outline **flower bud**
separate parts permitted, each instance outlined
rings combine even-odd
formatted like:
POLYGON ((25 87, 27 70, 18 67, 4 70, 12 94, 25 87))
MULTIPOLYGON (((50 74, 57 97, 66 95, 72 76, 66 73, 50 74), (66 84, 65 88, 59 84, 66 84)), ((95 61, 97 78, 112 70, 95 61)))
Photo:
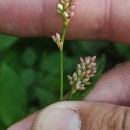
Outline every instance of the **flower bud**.
POLYGON ((61 39, 60 37, 60 34, 58 33, 56 33, 56 38, 59 43, 61 39))
POLYGON ((80 68, 81 70, 81 65, 80 64, 77 65, 79 70, 80 68))
POLYGON ((73 78, 75 82, 78 80, 78 77, 76 76, 73 78))
POLYGON ((62 11, 58 9, 57 8, 57 12, 60 14, 62 14, 62 11))
POLYGON ((69 16, 67 12, 63 12, 63 16, 66 20, 69 16))
POLYGON ((93 56, 91 59, 91 61, 95 62, 96 58, 96 56, 93 56))
POLYGON ((85 90, 86 88, 81 86, 80 89, 81 90, 85 90))
POLYGON ((90 74, 91 73, 91 69, 89 70, 87 70, 86 74, 90 74))
POLYGON ((85 78, 82 82, 83 83, 85 83, 89 81, 89 78, 85 78))
POLYGON ((55 43, 57 42, 56 38, 53 34, 52 38, 55 43))
POLYGON ((83 66, 87 65, 83 62, 80 64, 83 66))
POLYGON ((94 74, 98 71, 96 70, 94 70, 90 73, 94 74))
POLYGON ((63 11, 63 5, 62 4, 58 4, 57 6, 58 10, 63 11))
POLYGON ((94 66, 93 68, 92 66, 92 70, 96 70, 98 69, 94 66))
POLYGON ((81 56, 80 58, 80 62, 83 63, 84 63, 84 60, 81 56))
POLYGON ((69 80, 72 80, 72 77, 69 75, 67 76, 69 80))
POLYGON ((85 63, 87 66, 90 62, 90 59, 88 58, 85 59, 85 63))
POLYGON ((90 78, 96 76, 94 74, 90 74, 89 76, 90 78))
POLYGON ((82 70, 85 71, 86 69, 86 67, 84 66, 82 66, 82 70))
POLYGON ((78 67, 77 72, 79 77, 80 76, 82 72, 78 67))
POLYGON ((77 73, 73 73, 73 78, 77 76, 77 73))
POLYGON ((90 82, 86 82, 85 85, 90 85, 91 83, 90 82))
POLYGON ((96 65, 96 63, 94 63, 93 66, 94 68, 96 65))
POLYGON ((70 85, 73 86, 74 84, 74 82, 72 81, 70 81, 70 85))
POLYGON ((90 69, 91 69, 92 66, 91 65, 87 65, 87 68, 90 69))
POLYGON ((92 67, 96 65, 94 64, 96 63, 92 62, 90 64, 92 67))
POLYGON ((80 85, 78 84, 76 84, 76 89, 79 90, 80 89, 80 85))
POLYGON ((75 8, 75 5, 72 5, 69 7, 71 10, 75 8))
POLYGON ((73 80, 76 81, 77 81, 78 77, 77 78, 77 73, 74 73, 73 76, 73 80))
POLYGON ((82 79, 85 75, 85 71, 83 71, 81 75, 82 79))
POLYGON ((60 2, 63 6, 65 3, 65 1, 64 0, 60 0, 60 2))
POLYGON ((81 81, 78 81, 77 84, 81 85, 81 81))
POLYGON ((69 2, 67 2, 64 6, 64 7, 66 10, 69 6, 69 2))

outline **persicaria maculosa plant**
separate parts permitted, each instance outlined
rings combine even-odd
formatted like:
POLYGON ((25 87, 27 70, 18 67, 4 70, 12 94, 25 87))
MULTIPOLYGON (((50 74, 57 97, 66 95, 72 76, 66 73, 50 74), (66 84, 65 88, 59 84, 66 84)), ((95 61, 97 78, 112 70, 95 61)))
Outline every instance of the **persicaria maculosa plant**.
POLYGON ((60 100, 63 100, 63 48, 65 36, 66 30, 71 18, 74 16, 74 12, 72 11, 75 7, 76 3, 75 4, 74 0, 59 0, 59 2, 57 6, 57 11, 61 16, 63 18, 64 28, 63 26, 63 31, 61 37, 59 33, 55 33, 57 34, 54 36, 52 36, 53 41, 56 43, 60 50, 60 100))
MULTIPOLYGON (((89 56, 85 58, 86 59, 80 58, 81 63, 77 65, 76 73, 75 71, 73 75, 74 76, 68 76, 68 78, 70 81, 70 85, 72 89, 69 96, 68 100, 74 99, 78 99, 79 95, 85 95, 86 91, 85 91, 87 87, 90 87, 92 88, 94 85, 92 82, 92 86, 91 86, 91 82, 90 80, 95 76, 97 71, 96 63, 96 56, 91 57, 89 56), (80 91, 84 91, 85 92, 80 94, 77 92, 82 92, 80 91)), ((56 34, 52 36, 53 41, 56 43, 60 51, 60 100, 63 100, 63 49, 65 36, 68 25, 71 19, 74 15, 73 9, 76 7, 76 3, 75 0, 59 0, 59 2, 57 6, 57 11, 61 16, 63 19, 63 25, 64 23, 62 34, 56 33, 56 34)), ((100 69, 99 73, 96 79, 98 78, 103 69, 100 69)), ((103 68, 101 63, 101 66, 98 68, 103 68)))

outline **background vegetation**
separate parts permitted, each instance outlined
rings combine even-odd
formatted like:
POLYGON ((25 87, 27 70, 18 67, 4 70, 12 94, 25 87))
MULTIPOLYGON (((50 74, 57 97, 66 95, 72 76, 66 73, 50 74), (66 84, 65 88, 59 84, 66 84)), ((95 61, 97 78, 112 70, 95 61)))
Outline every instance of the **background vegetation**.
MULTIPOLYGON (((57 46, 53 43, 51 39, 47 38, 19 38, 1 35, 0 36, 0 130, 5 130, 9 126, 24 117, 31 113, 52 103, 59 99, 59 52, 57 46)), ((84 57, 88 55, 97 55, 99 58, 103 53, 106 55, 107 61, 105 70, 112 68, 116 64, 130 59, 130 48, 128 45, 124 45, 115 43, 114 44, 107 41, 66 41, 64 49, 64 78, 65 94, 69 89, 69 85, 68 81, 66 77, 67 74, 71 74, 74 70, 76 65, 79 61, 80 56, 84 57)))

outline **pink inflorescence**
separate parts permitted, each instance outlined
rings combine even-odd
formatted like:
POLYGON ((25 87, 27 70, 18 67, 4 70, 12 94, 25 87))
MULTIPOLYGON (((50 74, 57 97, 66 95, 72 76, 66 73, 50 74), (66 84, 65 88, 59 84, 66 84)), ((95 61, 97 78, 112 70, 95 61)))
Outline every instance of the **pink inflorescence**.
POLYGON ((65 19, 69 21, 71 17, 72 18, 74 16, 74 12, 72 10, 75 8, 76 4, 74 0, 60 0, 58 5, 57 6, 57 12, 61 14, 63 17, 65 19))
POLYGON ((53 34, 52 38, 55 43, 56 43, 60 50, 61 49, 62 51, 63 47, 63 43, 61 39, 61 37, 59 33, 56 33, 55 37, 53 34))
POLYGON ((95 76, 96 71, 97 73, 96 60, 96 56, 90 57, 91 56, 84 58, 86 59, 80 58, 80 61, 81 63, 77 65, 76 72, 74 72, 72 76, 69 75, 67 76, 70 81, 70 85, 72 88, 72 92, 74 93, 78 90, 85 90, 87 86, 91 84, 90 79, 95 76))

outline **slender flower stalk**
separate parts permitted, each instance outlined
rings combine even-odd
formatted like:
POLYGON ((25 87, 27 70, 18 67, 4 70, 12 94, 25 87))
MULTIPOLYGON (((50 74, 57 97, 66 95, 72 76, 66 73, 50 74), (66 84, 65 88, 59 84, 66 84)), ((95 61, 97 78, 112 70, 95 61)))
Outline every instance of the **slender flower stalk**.
POLYGON ((62 102, 63 98, 63 52, 64 51, 60 50, 60 99, 62 102))
POLYGON ((55 43, 56 43, 60 50, 60 100, 63 100, 63 48, 65 36, 68 24, 69 24, 71 18, 74 16, 74 12, 71 11, 75 8, 76 4, 74 1, 75 0, 59 0, 59 2, 57 6, 57 12, 61 15, 63 19, 64 25, 61 37, 59 33, 56 33, 55 37, 53 34, 52 38, 55 43))

